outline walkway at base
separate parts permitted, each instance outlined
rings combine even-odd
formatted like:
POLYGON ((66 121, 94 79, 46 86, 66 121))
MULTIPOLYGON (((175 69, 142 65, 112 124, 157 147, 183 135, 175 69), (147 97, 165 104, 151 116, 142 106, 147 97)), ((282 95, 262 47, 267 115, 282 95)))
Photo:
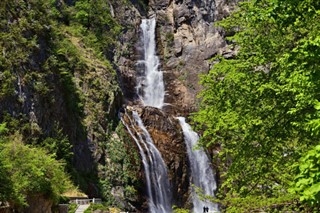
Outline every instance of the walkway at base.
POLYGON ((75 213, 83 213, 88 207, 89 209, 90 204, 85 204, 87 205, 79 205, 75 213))

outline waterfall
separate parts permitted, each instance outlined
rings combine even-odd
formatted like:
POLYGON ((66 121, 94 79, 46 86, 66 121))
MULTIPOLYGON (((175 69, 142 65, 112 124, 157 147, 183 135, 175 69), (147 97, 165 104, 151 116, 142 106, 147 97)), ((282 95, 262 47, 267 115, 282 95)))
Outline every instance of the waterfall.
MULTIPOLYGON (((124 121, 122 117, 121 116, 121 120, 122 122, 125 126, 131 136, 134 140, 136 144, 137 145, 142 158, 142 160, 145 172, 147 184, 147 191, 151 201, 152 200, 153 200, 152 192, 151 188, 150 171, 150 167, 148 162, 147 157, 144 152, 144 151, 139 142, 139 141, 131 130, 129 126, 128 127, 125 121, 124 121)), ((129 118, 131 117, 127 116, 129 120, 131 126, 135 132, 138 132, 136 128, 135 127, 134 122, 129 118)), ((142 135, 138 135, 139 137, 142 135)), ((144 144, 145 146, 145 143, 144 144)))
MULTIPOLYGON (((197 187, 202 189, 204 195, 214 196, 214 192, 216 189, 216 184, 211 164, 209 159, 206 153, 202 150, 193 150, 193 148, 196 144, 199 138, 196 132, 194 132, 189 124, 187 124, 184 117, 178 117, 178 119, 182 128, 184 136, 187 149, 188 156, 191 168, 191 173, 193 184, 197 187)), ((219 212, 217 204, 209 202, 201 201, 193 189, 192 196, 193 204, 194 208, 194 212, 203 212, 203 208, 204 206, 208 207, 210 212, 219 212)))
POLYGON ((137 63, 144 65, 143 75, 138 78, 137 93, 145 106, 152 106, 158 108, 162 108, 164 104, 164 97, 165 93, 163 79, 163 75, 159 68, 159 59, 156 53, 156 47, 155 32, 156 22, 155 17, 151 19, 143 19, 140 26, 142 30, 142 40, 143 46, 144 56, 143 60, 142 60, 137 63))
POLYGON ((149 198, 149 211, 152 213, 168 213, 172 212, 171 207, 171 187, 168 178, 166 166, 162 158, 160 153, 155 146, 153 142, 140 117, 137 112, 133 111, 132 114, 134 121, 128 116, 129 122, 131 127, 137 135, 138 139, 135 135, 122 119, 123 124, 125 125, 129 133, 137 144, 139 151, 141 155, 146 177, 147 185, 147 190, 149 198))
MULTIPOLYGON (((123 124, 125 125, 129 133, 137 145, 141 156, 145 172, 148 198, 149 212, 154 213, 171 213, 172 197, 171 187, 168 178, 166 165, 163 160, 160 153, 154 144, 152 139, 140 117, 136 111, 132 111, 132 116, 125 114, 128 118, 127 123, 122 119, 123 124)), ((144 106, 151 106, 161 109, 164 105, 164 98, 165 92, 162 72, 159 69, 159 59, 156 53, 156 44, 155 35, 156 21, 154 17, 151 19, 143 19, 141 24, 143 49, 143 59, 138 62, 140 69, 138 69, 139 75, 137 79, 137 93, 144 106)), ((204 194, 213 196, 216 189, 216 185, 209 158, 203 150, 192 150, 199 138, 198 136, 185 121, 185 118, 179 117, 180 124, 183 130, 186 146, 191 168, 192 181, 195 186, 201 188, 204 194)), ((197 213, 203 212, 203 207, 208 207, 210 212, 218 212, 218 205, 210 202, 201 201, 194 190, 192 190, 193 211, 197 213)))
MULTIPOLYGON (((149 212, 154 213, 172 213, 172 197, 171 186, 169 182, 166 165, 164 162, 160 153, 154 144, 150 135, 137 112, 132 111, 132 120, 128 114, 127 116, 129 120, 129 126, 122 120, 132 138, 133 138, 138 147, 142 160, 145 172, 148 196, 149 198, 149 212)), ((161 109, 164 104, 164 93, 165 95, 162 71, 159 70, 159 59, 156 54, 155 28, 156 24, 155 18, 150 19, 143 19, 140 26, 142 30, 142 37, 144 56, 143 60, 138 62, 139 65, 143 65, 143 69, 138 71, 142 74, 138 78, 137 93, 144 106, 152 106, 161 109)))

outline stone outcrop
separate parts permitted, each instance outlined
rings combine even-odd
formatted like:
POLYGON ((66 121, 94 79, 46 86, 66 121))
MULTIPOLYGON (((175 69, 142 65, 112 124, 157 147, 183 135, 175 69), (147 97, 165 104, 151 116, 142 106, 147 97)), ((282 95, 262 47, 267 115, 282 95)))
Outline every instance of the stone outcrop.
POLYGON ((174 201, 176 205, 181 206, 187 202, 188 197, 190 177, 188 169, 188 158, 186 152, 186 148, 182 131, 181 127, 177 119, 171 115, 164 112, 156 108, 150 107, 144 107, 141 112, 141 117, 156 146, 161 153, 164 160, 168 168, 169 176, 171 180, 173 191, 173 195, 174 201))
POLYGON ((126 102, 133 102, 137 100, 137 96, 135 88, 136 87, 137 69, 137 62, 141 56, 139 52, 139 38, 140 30, 139 26, 141 22, 142 13, 133 5, 127 4, 129 5, 116 4, 115 2, 114 7, 117 12, 115 15, 115 17, 124 28, 124 32, 120 37, 118 45, 118 48, 116 48, 115 61, 117 68, 120 86, 124 95, 126 102))

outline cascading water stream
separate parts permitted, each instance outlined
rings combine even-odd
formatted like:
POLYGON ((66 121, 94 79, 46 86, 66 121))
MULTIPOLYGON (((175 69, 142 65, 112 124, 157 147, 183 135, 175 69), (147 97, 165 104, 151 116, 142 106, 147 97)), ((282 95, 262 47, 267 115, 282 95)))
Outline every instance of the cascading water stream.
POLYGON ((156 53, 156 47, 155 32, 156 22, 155 17, 151 19, 143 19, 140 26, 142 30, 142 40, 143 44, 144 56, 143 60, 137 62, 144 65, 144 72, 142 76, 138 78, 137 93, 145 106, 152 106, 158 108, 162 108, 164 104, 164 96, 165 94, 163 78, 163 73, 159 69, 159 59, 156 53))
MULTIPOLYGON (((153 199, 151 188, 150 172, 150 168, 147 157, 145 154, 143 149, 140 144, 138 139, 137 138, 131 130, 129 126, 126 123, 122 117, 121 116, 121 120, 122 122, 125 126, 131 136, 134 140, 136 144, 137 145, 142 158, 143 165, 145 170, 146 179, 147 183, 147 191, 150 198, 150 200, 154 200, 153 199)), ((129 120, 130 125, 136 133, 137 132, 138 132, 136 128, 135 127, 134 122, 131 120, 129 116, 127 116, 129 120)), ((138 135, 140 140, 141 140, 140 135, 138 135)))
MULTIPOLYGON (((129 133, 135 141, 139 149, 142 159, 146 176, 148 196, 149 196, 149 211, 152 213, 168 213, 172 212, 172 193, 167 173, 167 169, 160 153, 153 143, 153 141, 143 123, 137 112, 133 111, 132 114, 133 120, 127 115, 129 119, 131 127, 138 137, 138 139, 128 126, 126 126, 129 133)), ((140 26, 142 30, 142 39, 144 55, 144 59, 137 63, 144 65, 142 75, 138 78, 137 93, 144 106, 152 106, 161 109, 164 104, 164 96, 165 92, 164 89, 163 76, 161 71, 159 71, 159 59, 156 54, 156 49, 155 32, 156 22, 155 17, 151 19, 143 19, 140 26)), ((124 121, 122 122, 126 125, 124 121)))
MULTIPOLYGON (((193 131, 190 125, 186 122, 184 117, 178 117, 178 119, 182 128, 187 148, 188 157, 190 162, 192 180, 194 185, 202 189, 204 195, 208 195, 214 197, 214 192, 216 189, 216 184, 211 164, 209 159, 206 153, 202 150, 193 150, 193 147, 198 143, 199 137, 196 132, 193 131)), ((203 212, 203 207, 208 207, 211 212, 219 212, 217 204, 209 202, 201 201, 193 189, 193 200, 194 212, 198 213, 199 212, 203 212)))
POLYGON ((152 213, 168 213, 172 212, 171 207, 171 190, 170 184, 168 178, 166 166, 162 158, 160 153, 155 146, 150 136, 137 112, 133 111, 132 114, 134 121, 128 115, 129 122, 131 127, 137 135, 138 139, 135 135, 131 130, 129 126, 128 127, 122 118, 122 120, 128 131, 136 143, 139 149, 141 155, 146 177, 147 185, 147 190, 149 198, 149 211, 152 213))
MULTIPOLYGON (((172 194, 167 172, 166 166, 159 152, 153 143, 153 141, 143 123, 137 112, 132 111, 132 120, 130 115, 126 114, 128 121, 128 125, 122 118, 122 121, 137 145, 141 155, 146 177, 147 186, 147 190, 149 198, 149 212, 154 213, 168 213, 172 212, 171 207, 172 203, 172 194)), ((164 104, 164 97, 165 93, 162 73, 159 69, 159 59, 156 54, 155 28, 156 24, 155 18, 150 19, 143 19, 140 26, 142 30, 142 38, 144 54, 144 58, 137 63, 144 66, 140 72, 141 76, 138 77, 137 92, 144 106, 151 106, 161 109, 164 104)), ((205 195, 213 196, 216 189, 216 185, 209 158, 203 150, 193 150, 193 146, 195 146, 199 138, 198 136, 185 121, 185 118, 179 117, 180 124, 183 130, 186 145, 191 168, 192 181, 195 186, 201 188, 205 195)), ((217 204, 201 201, 194 190, 192 192, 194 211, 195 213, 203 212, 203 207, 208 207, 211 212, 219 212, 217 204)))

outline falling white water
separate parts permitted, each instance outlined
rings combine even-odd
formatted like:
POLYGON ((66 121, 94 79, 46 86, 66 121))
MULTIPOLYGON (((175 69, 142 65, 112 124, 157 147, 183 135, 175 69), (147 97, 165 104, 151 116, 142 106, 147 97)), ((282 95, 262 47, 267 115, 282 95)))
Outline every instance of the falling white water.
MULTIPOLYGON (((214 197, 214 192, 216 189, 216 184, 211 164, 209 159, 206 153, 202 150, 193 150, 193 147, 198 143, 199 137, 196 132, 194 132, 189 124, 187 124, 184 117, 177 117, 183 130, 185 141, 187 148, 188 156, 191 168, 192 181, 195 186, 201 188, 204 195, 209 195, 214 197)), ((209 202, 201 201, 193 189, 192 195, 193 199, 194 212, 198 213, 199 212, 203 212, 203 207, 205 206, 209 208, 209 212, 219 212, 217 204, 209 202)))
POLYGON ((171 208, 172 202, 171 193, 171 187, 168 178, 166 166, 162 158, 160 153, 153 143, 153 142, 150 136, 137 112, 133 111, 132 114, 134 121, 128 116, 131 126, 138 136, 138 138, 134 135, 130 129, 122 119, 122 121, 126 127, 129 133, 132 137, 136 143, 139 149, 142 159, 146 177, 147 185, 147 190, 149 198, 149 211, 152 213, 168 213, 172 212, 171 208))
POLYGON ((164 104, 164 96, 165 94, 163 78, 163 73, 159 69, 159 59, 156 53, 156 49, 155 32, 156 22, 155 18, 150 19, 143 19, 140 26, 143 34, 142 37, 144 56, 143 60, 137 62, 144 65, 144 72, 142 76, 138 78, 137 93, 145 106, 151 106, 156 107, 161 109, 164 104))
MULTIPOLYGON (((141 155, 144 168, 146 177, 147 184, 147 188, 148 194, 150 198, 150 200, 154 200, 153 199, 151 188, 150 172, 150 168, 149 163, 143 149, 140 144, 139 141, 133 133, 130 128, 123 119, 121 116, 121 120, 122 122, 126 127, 126 128, 138 147, 139 151, 141 155)), ((130 123, 131 126, 135 132, 138 132, 136 128, 135 127, 134 123, 130 118, 129 116, 128 116, 130 123)), ((140 135, 139 136, 140 138, 140 135)))

